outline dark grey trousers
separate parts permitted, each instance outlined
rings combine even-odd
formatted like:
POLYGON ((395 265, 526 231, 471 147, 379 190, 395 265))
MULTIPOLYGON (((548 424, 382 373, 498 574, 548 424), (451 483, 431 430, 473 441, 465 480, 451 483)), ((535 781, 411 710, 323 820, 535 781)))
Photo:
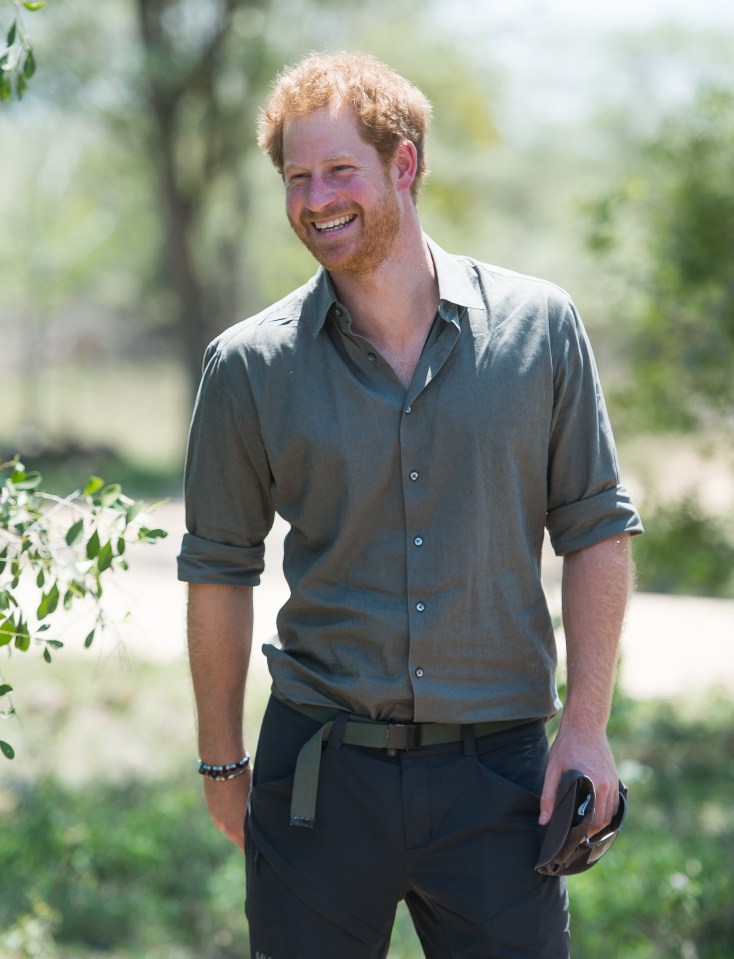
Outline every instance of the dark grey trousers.
POLYGON ((316 730, 319 724, 272 698, 265 714, 257 754, 247 831, 247 905, 252 959, 385 959, 398 902, 405 899, 427 959, 567 959, 569 952, 568 910, 564 880, 536 875, 534 867, 539 847, 538 811, 548 748, 544 725, 540 720, 476 739, 468 726, 462 743, 427 747, 388 756, 387 751, 329 743, 324 747, 314 829, 290 826, 289 811, 293 771, 300 747, 316 730))

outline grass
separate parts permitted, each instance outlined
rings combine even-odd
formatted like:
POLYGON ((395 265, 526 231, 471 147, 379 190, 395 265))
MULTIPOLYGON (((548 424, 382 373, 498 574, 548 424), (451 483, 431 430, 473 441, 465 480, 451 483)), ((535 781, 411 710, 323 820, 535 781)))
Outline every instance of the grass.
MULTIPOLYGON (((193 725, 189 685, 184 663, 138 664, 92 651, 86 656, 59 656, 51 667, 27 657, 9 664, 20 676, 22 728, 12 734, 19 751, 15 762, 3 765, 0 803, 0 957, 6 959, 233 959, 247 955, 242 859, 209 824, 192 765, 193 725)), ((724 700, 671 704, 619 699, 610 732, 630 790, 630 815, 615 849, 596 869, 571 881, 575 959, 729 959, 734 933, 730 864, 734 855, 734 824, 731 817, 731 783, 734 772, 734 704, 724 700)), ((389 959, 417 959, 422 955, 404 908, 400 908, 389 959)), ((255 690, 248 705, 249 740, 253 742, 266 691, 255 690)))

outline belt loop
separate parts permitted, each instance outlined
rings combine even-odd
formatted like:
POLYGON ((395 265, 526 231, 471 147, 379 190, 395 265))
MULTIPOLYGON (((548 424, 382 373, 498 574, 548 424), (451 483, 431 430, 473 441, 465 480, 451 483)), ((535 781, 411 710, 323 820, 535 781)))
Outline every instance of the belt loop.
POLYGON ((474 724, 467 724, 462 726, 462 738, 465 756, 473 756, 477 754, 474 724))
POLYGON ((328 748, 339 750, 342 746, 349 718, 349 714, 345 711, 341 711, 334 717, 333 726, 329 735, 327 744, 328 748))

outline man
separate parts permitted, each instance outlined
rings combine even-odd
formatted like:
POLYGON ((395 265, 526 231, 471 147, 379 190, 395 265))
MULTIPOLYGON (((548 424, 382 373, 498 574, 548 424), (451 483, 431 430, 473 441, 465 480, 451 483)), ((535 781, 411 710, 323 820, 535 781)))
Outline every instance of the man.
POLYGON ((611 820, 617 804, 617 774, 606 736, 618 643, 630 582, 629 535, 642 531, 639 518, 619 480, 614 446, 590 348, 569 296, 552 285, 444 252, 422 233, 415 202, 423 178, 430 105, 418 89, 370 56, 311 56, 279 76, 261 118, 260 141, 284 179, 287 215, 294 231, 322 266, 313 280, 275 305, 222 334, 209 348, 191 430, 186 479, 187 527, 180 558, 180 577, 189 582, 189 641, 206 797, 213 822, 246 853, 251 955, 273 959, 375 959, 386 955, 397 902, 405 898, 427 957, 564 957, 568 955, 568 921, 564 880, 535 873, 539 844, 564 769, 579 768, 597 785, 593 834, 611 820), (253 779, 242 738, 243 697, 252 626, 252 590, 263 568, 263 544, 276 510, 290 525, 283 562, 291 596, 278 616, 278 644, 265 647, 274 686, 261 731, 253 779), (545 526, 564 563, 563 590, 569 689, 559 732, 548 756, 544 721, 557 710, 554 634, 541 586, 540 561, 545 526))

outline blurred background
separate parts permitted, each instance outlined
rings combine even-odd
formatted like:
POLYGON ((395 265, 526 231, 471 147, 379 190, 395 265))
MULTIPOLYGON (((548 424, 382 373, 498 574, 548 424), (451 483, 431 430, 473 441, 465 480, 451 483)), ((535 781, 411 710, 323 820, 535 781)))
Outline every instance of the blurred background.
MULTIPOLYGON (((612 737, 633 797, 627 833, 601 867, 572 883, 576 959, 730 959, 734 934, 731 900, 734 651, 734 7, 719 0, 618 0, 613 4, 519 0, 368 0, 348 5, 327 0, 50 0, 45 7, 0 0, 0 68, 24 27, 38 64, 23 93, 0 101, 0 463, 19 453, 52 492, 67 493, 97 473, 137 497, 167 500, 155 513, 170 535, 164 543, 136 548, 110 599, 120 622, 85 652, 73 623, 66 627, 67 647, 52 664, 0 648, 0 674, 15 687, 13 715, 1 731, 17 748, 14 761, 0 759, 0 958, 228 959, 246 955, 241 861, 207 823, 193 766, 195 740, 183 640, 183 592, 175 581, 175 554, 183 527, 180 491, 187 428, 205 345, 215 334, 304 282, 316 268, 286 225, 280 179, 255 146, 254 120, 276 70, 311 50, 365 49, 376 54, 419 85, 434 103, 429 180, 418 204, 425 230, 445 248, 555 281, 571 292, 590 331, 617 436, 624 479, 641 507, 648 534, 634 544, 640 585, 627 625, 612 737)), ((278 569, 283 530, 277 525, 268 547, 269 574, 261 590, 256 645, 270 636, 284 589, 278 569)), ((267 685, 258 651, 248 701, 249 742, 253 748, 267 685)), ((401 912, 389 959, 413 959, 421 954, 401 912)), ((558 568, 549 557, 546 575, 551 602, 558 608, 558 568)))

